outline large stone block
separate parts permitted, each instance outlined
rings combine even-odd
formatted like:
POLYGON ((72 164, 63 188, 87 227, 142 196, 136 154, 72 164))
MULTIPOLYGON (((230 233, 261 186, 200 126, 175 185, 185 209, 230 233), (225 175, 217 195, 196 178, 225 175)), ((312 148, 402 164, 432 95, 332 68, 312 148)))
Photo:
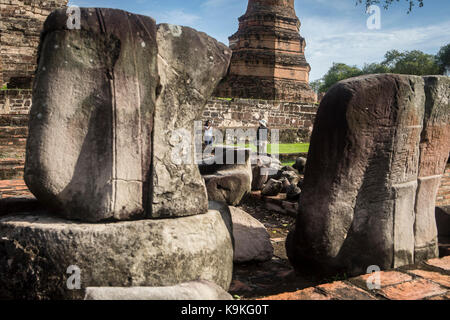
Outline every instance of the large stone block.
MULTIPOLYGON (((415 76, 391 75, 370 75, 343 81, 332 88, 324 98, 320 106, 312 138, 295 231, 288 236, 287 246, 289 257, 296 268, 309 268, 326 273, 344 272, 348 274, 362 274, 370 265, 376 265, 383 269, 387 269, 413 263, 422 257, 435 255, 435 229, 429 216, 428 209, 436 195, 434 182, 430 187, 420 177, 419 162, 425 162, 423 139, 428 129, 422 130, 433 112, 439 115, 431 123, 442 123, 443 110, 448 110, 448 96, 445 90, 445 78, 423 78, 415 76), (423 248, 427 253, 423 255, 417 253, 423 248), (441 83, 430 87, 429 82, 441 83), (430 94, 431 90, 435 95, 435 99, 430 94)), ((439 162, 445 162, 443 153, 450 150, 437 150, 439 162)), ((429 139, 432 146, 435 139, 429 139)))
POLYGON ((64 10, 55 11, 46 21, 39 52, 39 62, 34 87, 25 173, 25 180, 32 193, 41 201, 52 207, 66 218, 92 222, 146 218, 178 217, 205 213, 207 209, 207 197, 203 181, 193 160, 189 163, 176 163, 183 155, 175 138, 181 129, 184 136, 193 134, 193 120, 200 116, 207 99, 220 79, 225 75, 231 54, 227 47, 204 34, 189 28, 166 25, 157 26, 152 18, 111 9, 81 9, 81 30, 66 29, 67 14, 64 10))
POLYGON ((215 283, 227 291, 232 280, 233 256, 232 223, 229 212, 211 210, 207 214, 171 219, 95 224, 78 223, 53 217, 45 213, 26 215, 7 216, 0 219, 0 299, 83 299, 84 289, 88 287, 148 287, 171 286, 190 281, 205 280, 215 283), (81 290, 69 290, 67 283, 77 283, 69 278, 76 270, 80 270, 81 290), (69 266, 76 266, 69 270, 72 274, 67 274, 69 266))

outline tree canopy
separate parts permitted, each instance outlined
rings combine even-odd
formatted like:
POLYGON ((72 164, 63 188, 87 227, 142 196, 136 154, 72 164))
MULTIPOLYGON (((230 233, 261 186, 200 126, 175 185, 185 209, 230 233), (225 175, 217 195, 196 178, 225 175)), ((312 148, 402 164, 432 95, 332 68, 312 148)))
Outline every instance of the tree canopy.
POLYGON ((333 65, 323 78, 315 81, 310 84, 313 90, 317 92, 325 92, 336 83, 342 80, 353 77, 366 74, 392 73, 418 75, 433 75, 444 74, 450 70, 450 43, 440 49, 439 53, 435 56, 417 50, 401 52, 394 50, 388 51, 385 55, 384 60, 380 63, 365 64, 361 69, 356 66, 350 66, 343 63, 333 63, 333 65))
POLYGON ((436 62, 439 68, 441 74, 445 74, 446 72, 450 72, 450 43, 445 46, 442 47, 436 56, 436 62))
MULTIPOLYGON (((391 4, 395 2, 399 2, 402 0, 357 0, 357 3, 365 3, 366 7, 368 7, 375 4, 382 4, 385 9, 388 9, 391 4)), ((408 13, 412 11, 415 6, 422 7, 424 6, 424 0, 404 0, 409 4, 409 8, 408 13)))

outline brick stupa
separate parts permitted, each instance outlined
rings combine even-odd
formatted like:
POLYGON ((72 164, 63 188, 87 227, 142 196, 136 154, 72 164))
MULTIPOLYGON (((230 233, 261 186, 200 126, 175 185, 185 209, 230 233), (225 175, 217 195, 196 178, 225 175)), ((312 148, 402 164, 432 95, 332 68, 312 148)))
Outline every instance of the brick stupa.
POLYGON ((296 102, 312 102, 316 100, 315 94, 309 86, 309 77, 310 67, 305 58, 304 52, 306 45, 305 39, 299 35, 300 21, 296 15, 294 5, 294 0, 249 0, 247 12, 239 20, 239 31, 229 38, 230 48, 234 51, 228 75, 221 83, 216 90, 215 95, 219 97, 228 97, 273 100, 296 102))

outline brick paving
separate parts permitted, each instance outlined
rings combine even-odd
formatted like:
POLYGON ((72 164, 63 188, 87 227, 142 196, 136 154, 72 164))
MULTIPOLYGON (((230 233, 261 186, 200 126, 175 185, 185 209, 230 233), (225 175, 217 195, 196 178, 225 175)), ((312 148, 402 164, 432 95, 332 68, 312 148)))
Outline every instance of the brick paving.
POLYGON ((380 272, 380 288, 371 290, 368 288, 367 281, 371 275, 365 275, 343 281, 337 281, 332 283, 309 288, 290 293, 284 293, 264 298, 261 300, 449 300, 450 296, 450 256, 439 259, 434 259, 414 266, 404 267, 397 270, 380 272))

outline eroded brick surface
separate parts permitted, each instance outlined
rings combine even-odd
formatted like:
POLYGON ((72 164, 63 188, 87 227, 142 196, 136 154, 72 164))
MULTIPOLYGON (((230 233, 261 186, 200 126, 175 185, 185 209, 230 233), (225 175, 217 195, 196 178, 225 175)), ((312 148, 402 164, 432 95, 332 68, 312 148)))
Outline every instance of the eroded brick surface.
POLYGON ((423 270, 412 270, 408 272, 425 279, 426 279, 439 284, 448 288, 450 288, 450 276, 446 275, 436 272, 427 271, 423 270))
POLYGON ((342 300, 375 300, 375 297, 363 290, 355 286, 342 281, 338 281, 330 284, 321 285, 316 288, 333 299, 342 300))
POLYGON ((439 285, 425 279, 419 279, 407 282, 393 286, 382 288, 379 292, 381 295, 390 300, 422 300, 430 297, 442 295, 446 294, 447 290, 439 285))
MULTIPOLYGON (((386 272, 380 272, 379 277, 380 275, 380 283, 382 288, 387 286, 394 285, 413 280, 412 276, 409 275, 401 272, 395 271, 388 271, 386 272)), ((367 288, 367 282, 372 275, 368 274, 352 279, 351 281, 359 286, 363 288, 367 288)))
POLYGON ((441 259, 433 259, 426 262, 427 265, 441 269, 446 271, 450 271, 450 256, 448 256, 441 259))

